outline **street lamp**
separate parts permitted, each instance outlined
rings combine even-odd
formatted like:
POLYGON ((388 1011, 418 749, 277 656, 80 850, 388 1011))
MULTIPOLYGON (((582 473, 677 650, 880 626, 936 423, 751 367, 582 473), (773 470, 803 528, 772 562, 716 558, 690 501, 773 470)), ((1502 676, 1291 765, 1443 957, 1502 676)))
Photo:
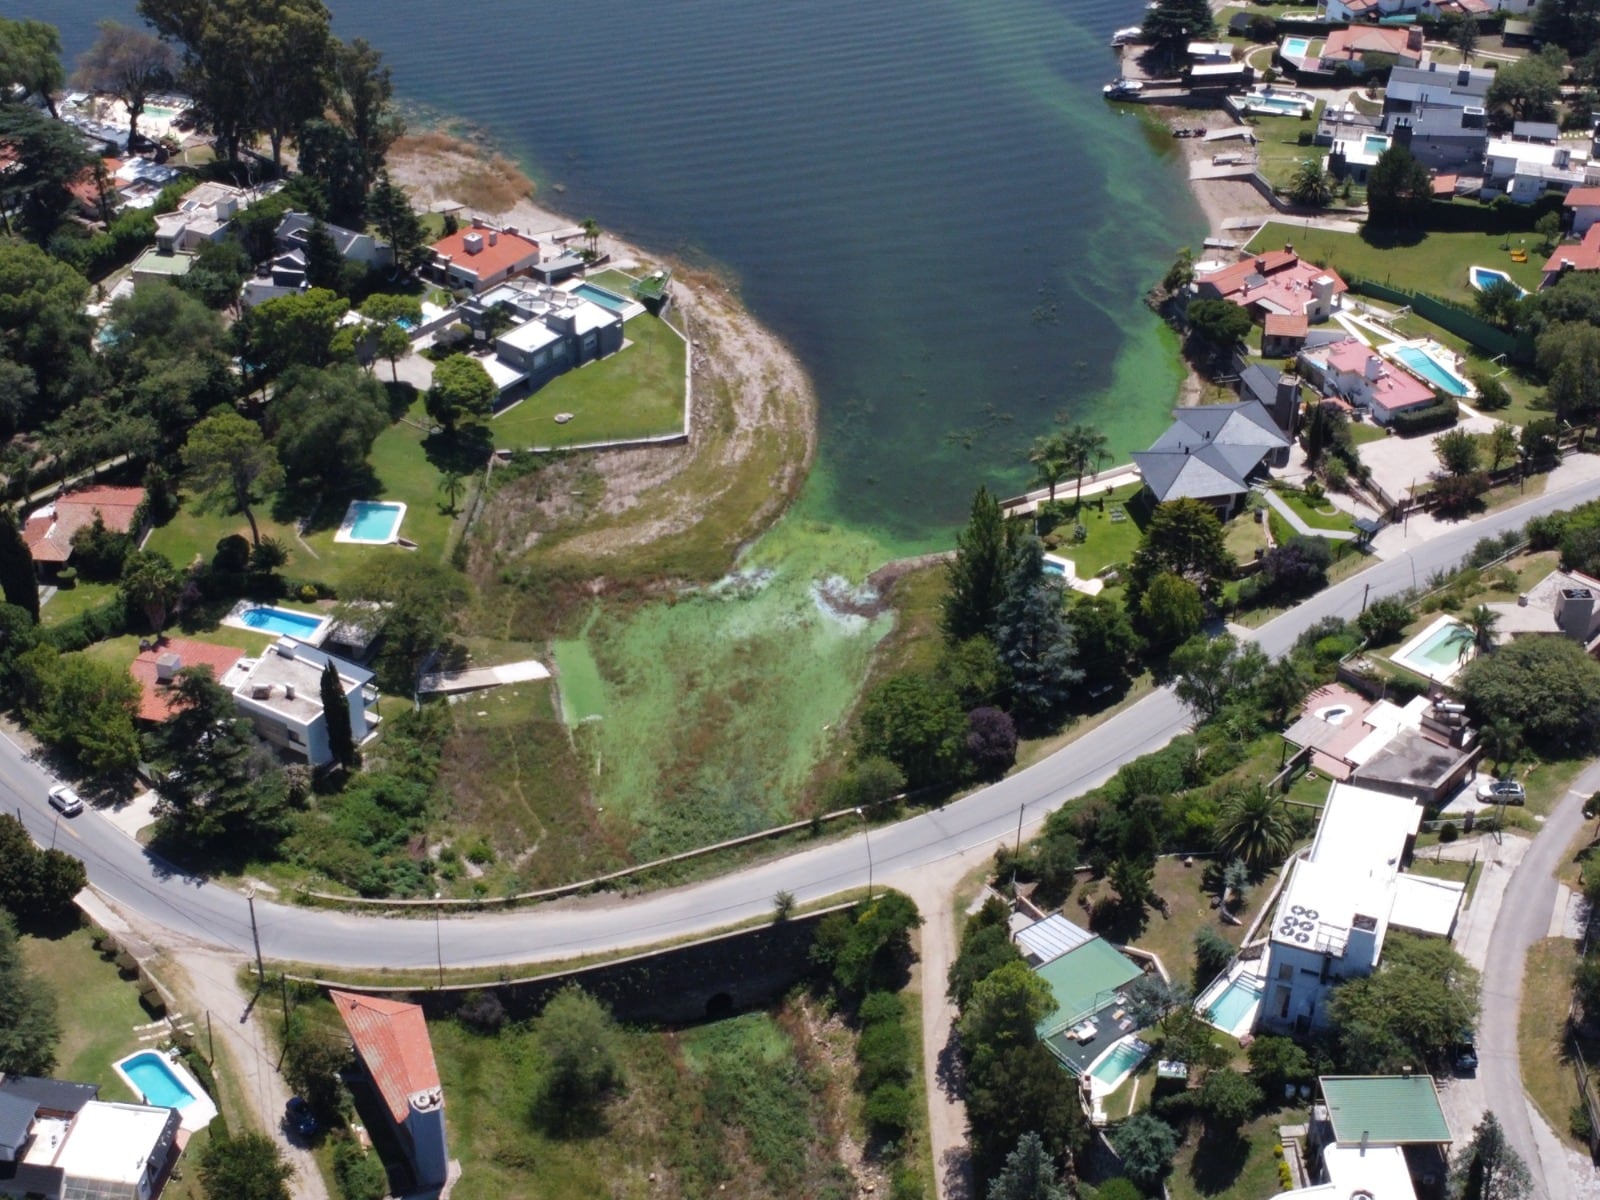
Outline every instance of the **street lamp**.
POLYGON ((869 869, 868 898, 869 904, 873 896, 873 861, 870 843, 870 829, 864 808, 858 807, 854 810, 858 816, 862 817, 864 825, 864 830, 863 834, 865 843, 869 869))

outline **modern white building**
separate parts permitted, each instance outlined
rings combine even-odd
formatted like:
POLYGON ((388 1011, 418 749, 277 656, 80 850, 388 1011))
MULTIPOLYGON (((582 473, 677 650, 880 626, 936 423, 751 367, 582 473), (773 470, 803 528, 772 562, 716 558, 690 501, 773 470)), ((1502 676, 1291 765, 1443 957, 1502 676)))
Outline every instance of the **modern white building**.
POLYGON ((1490 139, 1486 146, 1483 190, 1487 195, 1504 194, 1519 203, 1530 203, 1547 191, 1570 192, 1573 188, 1600 185, 1600 165, 1592 162, 1587 149, 1588 142, 1578 144, 1520 140, 1509 137, 1490 139))
POLYGON ((0 1196, 20 1200, 156 1200, 175 1156, 181 1117, 178 1109, 97 1100, 97 1086, 32 1077, 8 1076, 0 1084, 0 1196))
POLYGON ((1263 997, 1258 1024, 1272 1031, 1304 1033, 1327 1024, 1327 995, 1342 980, 1369 975, 1379 964, 1386 935, 1391 928, 1447 937, 1453 932, 1465 885, 1402 873, 1425 810, 1410 799, 1337 782, 1331 786, 1319 829, 1307 857, 1293 862, 1271 928, 1263 997))
POLYGON ((1418 1195, 1439 1194, 1446 1179, 1452 1135, 1433 1081, 1426 1073, 1413 1075, 1353 1077, 1326 1076, 1319 1079, 1320 1101, 1313 1106, 1304 1144, 1299 1148, 1306 1174, 1321 1182, 1280 1194, 1294 1200, 1349 1200, 1354 1197, 1369 1197, 1375 1200, 1413 1200, 1418 1195))
POLYGON ((282 637, 257 659, 241 659, 222 682, 233 691, 237 707, 251 720, 259 736, 276 747, 305 757, 312 766, 322 766, 333 760, 320 688, 325 665, 333 663, 349 710, 353 739, 359 746, 378 724, 376 689, 371 686, 374 676, 370 671, 290 637, 282 637))

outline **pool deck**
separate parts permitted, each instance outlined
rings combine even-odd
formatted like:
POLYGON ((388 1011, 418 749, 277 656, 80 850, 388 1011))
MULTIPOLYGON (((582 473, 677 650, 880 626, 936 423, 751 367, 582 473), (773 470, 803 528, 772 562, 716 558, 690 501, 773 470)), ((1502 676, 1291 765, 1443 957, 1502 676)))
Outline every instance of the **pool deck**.
POLYGON ((322 614, 289 608, 282 605, 245 600, 241 600, 223 617, 220 623, 231 628, 242 629, 269 639, 286 636, 281 632, 252 625, 244 620, 244 612, 255 609, 274 609, 298 617, 315 619, 319 622, 317 626, 303 635, 298 633, 287 635, 314 647, 320 647, 334 624, 332 617, 322 614))
POLYGON ((1418 654, 1420 648, 1428 644, 1443 630, 1451 626, 1466 627, 1454 617, 1442 615, 1388 656, 1391 662, 1426 679, 1442 683, 1447 682, 1477 655, 1475 648, 1447 663, 1434 662, 1418 654))
POLYGON ((404 502, 379 500, 351 501, 334 537, 334 542, 362 545, 390 545, 399 541, 399 532, 407 511, 407 506, 404 502), (355 531, 362 505, 394 511, 395 516, 387 537, 377 538, 358 536, 355 531))

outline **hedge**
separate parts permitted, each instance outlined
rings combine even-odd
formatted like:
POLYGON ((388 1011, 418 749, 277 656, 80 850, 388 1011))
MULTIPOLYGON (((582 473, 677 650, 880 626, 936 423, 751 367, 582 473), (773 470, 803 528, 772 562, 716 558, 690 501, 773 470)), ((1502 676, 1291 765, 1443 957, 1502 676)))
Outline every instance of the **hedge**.
POLYGON ((1436 402, 1426 407, 1404 411, 1394 415, 1391 422, 1397 433, 1404 435, 1411 435, 1449 427, 1455 424, 1459 416, 1459 407, 1454 400, 1436 402))
POLYGON ((129 620, 126 606, 119 596, 62 623, 41 629, 42 639, 63 654, 80 651, 92 644, 119 636, 128 632, 129 620))

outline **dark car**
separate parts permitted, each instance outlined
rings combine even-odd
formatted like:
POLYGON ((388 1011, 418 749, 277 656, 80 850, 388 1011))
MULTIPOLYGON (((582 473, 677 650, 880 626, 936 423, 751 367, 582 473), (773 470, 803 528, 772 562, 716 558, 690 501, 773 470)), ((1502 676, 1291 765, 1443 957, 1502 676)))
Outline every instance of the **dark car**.
POLYGON ((1459 1042, 1455 1046, 1453 1057, 1453 1063, 1456 1070, 1464 1074, 1474 1074, 1479 1064, 1472 1033, 1468 1031, 1464 1031, 1459 1042))
POLYGON ((320 1123, 309 1103, 303 1097, 295 1096, 290 1098, 286 1105, 285 1122, 287 1128, 305 1138, 313 1137, 320 1130, 320 1123))

